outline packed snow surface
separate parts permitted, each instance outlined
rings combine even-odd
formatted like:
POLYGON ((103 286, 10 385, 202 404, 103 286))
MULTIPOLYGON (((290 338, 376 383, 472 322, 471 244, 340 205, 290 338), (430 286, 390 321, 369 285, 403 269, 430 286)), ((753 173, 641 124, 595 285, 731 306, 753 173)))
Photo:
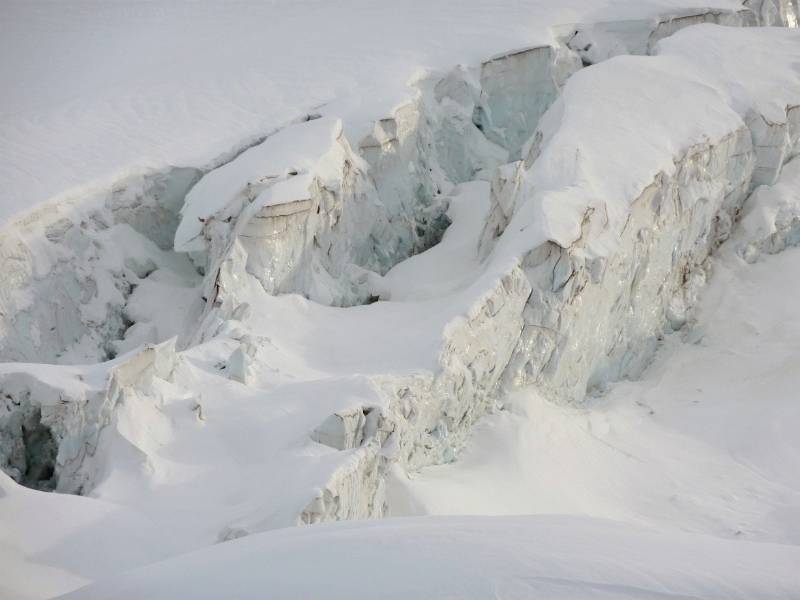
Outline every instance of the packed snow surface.
POLYGON ((47 598, 75 590, 75 598, 352 597, 354 587, 381 597, 790 598, 799 596, 800 491, 796 362, 800 325, 791 299, 800 294, 800 105, 800 36, 796 29, 720 27, 796 24, 797 1, 787 0, 720 1, 695 9, 682 0, 433 2, 279 1, 260 4, 4 3, 0 13, 0 170, 0 357, 0 416, 0 597, 47 598), (399 516, 376 524, 324 522, 399 516))

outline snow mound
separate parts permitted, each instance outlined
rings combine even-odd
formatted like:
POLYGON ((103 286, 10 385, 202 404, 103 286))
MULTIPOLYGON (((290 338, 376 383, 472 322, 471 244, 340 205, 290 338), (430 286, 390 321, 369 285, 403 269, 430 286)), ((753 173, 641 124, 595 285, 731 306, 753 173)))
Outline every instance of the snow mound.
POLYGON ((176 593, 197 599, 210 599, 233 595, 244 600, 273 596, 289 599, 320 597, 344 599, 353 597, 353 578, 358 577, 358 586, 387 599, 455 597, 474 600, 499 596, 510 599, 633 599, 679 597, 713 599, 788 598, 800 593, 795 569, 800 553, 797 547, 766 544, 746 544, 683 534, 660 535, 611 522, 579 518, 541 516, 492 518, 483 517, 395 519, 374 523, 347 523, 272 532, 218 546, 136 570, 64 596, 71 599, 133 599, 145 596, 154 600, 174 598, 176 593))
POLYGON ((800 160, 796 158, 786 165, 778 181, 772 186, 763 186, 756 189, 745 210, 736 237, 739 251, 746 261, 755 262, 762 253, 771 254, 779 252, 789 247, 800 244, 800 160))

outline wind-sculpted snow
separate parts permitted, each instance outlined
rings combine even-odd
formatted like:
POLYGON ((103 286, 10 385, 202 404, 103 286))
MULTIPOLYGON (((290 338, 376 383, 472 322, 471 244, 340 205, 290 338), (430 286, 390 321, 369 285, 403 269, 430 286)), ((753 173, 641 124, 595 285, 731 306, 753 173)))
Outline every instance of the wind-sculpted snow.
POLYGON ((446 596, 479 600, 497 596, 514 600, 562 598, 633 600, 671 598, 698 598, 711 599, 790 598, 800 591, 794 567, 800 556, 798 548, 773 544, 749 544, 677 533, 662 536, 644 529, 585 518, 539 515, 507 517, 462 517, 391 520, 374 523, 343 523, 312 529, 297 529, 268 533, 208 549, 125 574, 66 596, 74 600, 136 599, 145 596, 154 600, 172 599, 177 588, 190 597, 209 600, 229 594, 233 588, 242 599, 258 599, 267 593, 293 599, 322 596, 345 600, 353 596, 352 565, 355 560, 363 572, 359 581, 386 599, 420 598, 433 600, 446 596), (308 576, 309 564, 316 566, 315 576, 308 576))
POLYGON ((779 180, 772 186, 763 186, 756 189, 746 207, 734 238, 739 253, 749 263, 757 261, 761 254, 775 254, 800 243, 800 178, 800 160, 794 159, 785 167, 779 180))
POLYGON ((786 22, 785 16, 782 20, 772 13, 779 1, 767 0, 764 4, 764 16, 759 16, 762 9, 755 7, 741 8, 737 10, 705 8, 696 8, 673 12, 654 20, 641 20, 603 21, 577 25, 567 41, 567 46, 578 54, 585 65, 591 65, 615 56, 632 54, 637 55, 647 55, 652 54, 658 42, 687 27, 704 23, 711 23, 728 26, 739 27, 762 25, 780 25, 786 22))
MULTIPOLYGON (((120 420, 116 413, 119 405, 140 401, 154 410, 162 397, 155 381, 167 381, 171 378, 175 359, 174 341, 147 348, 111 363, 88 368, 24 364, 4 364, 0 370, 0 386, 3 391, 4 414, 0 419, 0 449, 5 470, 15 479, 31 487, 74 493, 88 492, 94 484, 111 466, 106 464, 108 438, 100 439, 106 428, 115 429, 120 420)), ((138 425, 148 427, 149 410, 143 406, 136 409, 138 425)), ((135 433, 131 443, 136 446, 135 433)))
MULTIPOLYGON (((484 245, 500 235, 495 252, 530 250, 523 262, 534 290, 526 310, 526 328, 507 377, 514 386, 536 382, 552 396, 577 401, 594 387, 619 378, 637 376, 646 365, 660 336, 683 325, 706 273, 704 263, 711 251, 729 236, 749 192, 766 170, 779 172, 784 161, 799 152, 800 130, 795 124, 800 93, 795 62, 775 60, 757 74, 748 72, 747 61, 720 52, 733 39, 763 40, 763 33, 706 26, 688 29, 667 42, 658 58, 617 58, 575 75, 535 136, 525 160, 499 171, 484 245), (615 78, 633 74, 640 87, 632 91, 615 78), (698 49, 703 56, 716 56, 724 67, 711 67, 718 62, 693 58, 698 49), (697 99, 675 109, 677 97, 697 99)), ((793 56, 796 51, 796 31, 772 31, 771 41, 779 56, 793 56)))
POLYGON ((482 420, 456 463, 424 469, 413 477, 392 479, 387 490, 396 514, 409 515, 507 515, 556 513, 612 519, 663 531, 679 530, 729 539, 737 543, 770 542, 793 547, 800 539, 797 516, 800 498, 796 475, 800 467, 797 398, 800 376, 795 362, 800 346, 800 324, 793 299, 800 293, 800 249, 789 249, 774 256, 763 252, 753 264, 740 259, 748 240, 759 241, 774 225, 775 209, 789 207, 796 196, 796 165, 788 164, 777 188, 762 188, 749 199, 734 235, 713 254, 711 276, 687 327, 664 338, 652 363, 639 379, 612 383, 606 391, 579 404, 558 404, 545 400, 533 386, 503 397, 504 409, 482 420))
POLYGON ((732 235, 744 210, 748 233, 760 214, 767 224, 742 240, 741 254, 750 260, 797 243, 796 210, 788 187, 760 188, 750 202, 768 194, 762 211, 751 214, 747 200, 756 185, 776 183, 785 163, 800 152, 800 38, 797 31, 690 24, 711 22, 739 26, 792 22, 795 4, 766 0, 699 10, 632 11, 627 19, 554 27, 552 39, 416 75, 408 96, 388 112, 358 116, 332 101, 196 168, 165 168, 49 211, 33 213, 2 244, 12 283, 0 298, 0 355, 10 360, 73 363, 112 360, 89 366, 9 364, 0 369, 5 414, 0 418, 0 462, 8 475, 29 487, 79 493, 130 507, 152 521, 178 552, 283 526, 392 515, 395 498, 386 486, 427 466, 455 462, 480 418, 502 407, 505 392, 531 385, 551 401, 576 402, 621 378, 636 378, 648 364, 661 338, 689 321, 718 246, 732 235))
MULTIPOLYGON (((144 170, 163 171, 171 166, 214 167, 225 157, 291 121, 321 110, 360 130, 359 137, 368 131, 371 121, 388 115, 409 96, 407 80, 417 68, 448 68, 459 63, 471 64, 516 48, 548 45, 555 41, 551 26, 572 23, 631 19, 650 20, 693 6, 689 0, 528 0, 487 0, 459 5, 416 0, 396 4, 366 0, 343 0, 334 4, 309 0, 250 3, 235 11, 219 2, 125 4, 60 3, 41 11, 38 3, 10 0, 3 4, 0 22, 0 75, 5 91, 0 100, 0 221, 4 222, 51 199, 74 196, 144 170)), ((698 5, 733 11, 742 8, 740 0, 705 0, 698 5)))
MULTIPOLYGON (((707 23, 736 27, 767 26, 784 26, 795 27, 800 10, 795 0, 746 0, 741 7, 695 7, 672 11, 654 19, 595 20, 589 23, 578 23, 566 38, 566 45, 578 54, 585 65, 592 65, 617 55, 652 55, 660 41, 687 27, 707 23)), ((758 64, 753 60, 748 64, 758 64)))

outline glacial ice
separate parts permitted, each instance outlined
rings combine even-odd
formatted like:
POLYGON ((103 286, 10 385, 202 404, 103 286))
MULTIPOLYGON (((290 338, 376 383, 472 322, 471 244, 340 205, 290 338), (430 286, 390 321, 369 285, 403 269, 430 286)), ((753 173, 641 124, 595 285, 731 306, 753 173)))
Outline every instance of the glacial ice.
MULTIPOLYGON (((463 298, 474 298, 465 318, 448 325, 434 375, 380 375, 381 399, 369 414, 378 418, 377 437, 365 435, 363 408, 321 417, 311 437, 342 451, 357 445, 357 454, 336 472, 303 512, 302 522, 382 515, 387 510, 380 482, 398 465, 406 470, 453 459, 479 417, 494 406, 496 386, 535 383, 553 397, 573 401, 614 379, 636 376, 648 362, 661 335, 684 324, 705 278, 709 253, 728 237, 759 170, 780 165, 754 149, 775 139, 779 158, 797 152, 791 109, 769 117, 785 135, 778 139, 749 124, 765 107, 759 79, 737 72, 710 89, 702 81, 707 74, 689 69, 676 41, 657 58, 619 58, 574 76, 524 149, 524 159, 497 170, 492 183, 490 219, 486 226, 472 284, 457 286, 463 298), (695 100, 675 112, 675 95, 695 100), (642 87, 619 93, 629 76, 642 87), (648 121, 649 137, 639 135, 641 114, 648 121), (728 80, 743 86, 743 91, 729 92, 728 80), (599 322, 588 305, 609 316, 599 322), (635 166, 624 159, 631 151, 639 157, 635 166), (657 136, 658 148, 647 141, 657 136)), ((455 117, 445 93, 457 94, 457 101, 468 106, 479 129, 492 123, 478 107, 493 94, 469 91, 477 80, 503 90, 498 69, 485 76, 468 78, 462 68, 435 85, 441 113, 427 116, 430 104, 422 84, 417 108, 405 107, 397 113, 421 112, 418 122, 445 122, 455 117)), ((236 281, 247 277, 252 264, 245 244, 236 244, 217 280, 217 306, 207 314, 206 326, 215 332, 237 305, 236 281)), ((733 30, 707 27, 687 30, 686 47, 708 46, 717 57, 733 30)), ((394 157, 394 139, 403 130, 383 120, 371 139, 386 145, 385 153, 394 157)), ((776 75, 791 55, 789 31, 772 58, 776 75)), ((356 274, 371 297, 387 291, 374 276, 356 274)), ((555 53, 532 51, 522 57, 543 57, 555 74, 561 71, 555 53)), ((449 155, 433 143, 434 158, 416 158, 437 166, 448 163, 449 155)), ((494 144, 513 158, 518 141, 495 137, 494 144)), ((790 109, 796 101, 798 89, 787 87, 780 101, 790 109)), ((398 206, 378 192, 373 206, 398 206)), ((487 169, 474 168, 454 172, 483 176, 487 169)), ((447 237, 429 252, 446 252, 447 237)), ((387 261, 387 267, 406 255, 404 250, 387 261)), ((349 239, 349 229, 329 233, 349 239)))
MULTIPOLYGON (((110 362, 88 368, 36 364, 6 363, 0 369, 0 386, 4 410, 0 422, 0 456, 7 473, 17 481, 68 493, 86 493, 110 466, 105 465, 107 458, 100 444, 107 443, 108 431, 116 429, 117 418, 115 412, 119 405, 133 402, 140 396, 153 406, 159 402, 160 393, 153 381, 170 379, 175 359, 174 340, 157 346, 150 346, 110 362)), ((140 425, 146 425, 146 411, 139 410, 140 425)))
POLYGON ((0 241, 0 253, 5 269, 4 284, 0 292, 0 359, 10 361, 80 364, 105 360, 140 344, 160 342, 183 331, 182 315, 199 297, 195 290, 200 279, 187 258, 169 251, 178 221, 178 212, 186 192, 201 176, 197 169, 178 168, 167 172, 127 178, 109 191, 38 209, 13 227, 7 227, 0 241), (148 304, 170 297, 170 303, 155 310, 148 304))

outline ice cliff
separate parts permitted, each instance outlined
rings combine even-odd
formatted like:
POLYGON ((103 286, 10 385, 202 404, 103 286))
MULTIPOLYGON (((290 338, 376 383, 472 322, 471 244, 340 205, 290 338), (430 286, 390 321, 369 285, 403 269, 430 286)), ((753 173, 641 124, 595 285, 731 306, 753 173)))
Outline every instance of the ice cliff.
POLYGON ((0 360, 8 361, 80 364, 105 360, 140 344, 161 341, 182 331, 180 311, 192 306, 199 279, 189 260, 170 251, 180 208, 187 190, 197 181, 201 173, 197 169, 177 168, 168 171, 130 177, 117 183, 113 189, 36 209, 19 221, 5 227, 0 243, 0 254, 4 267, 4 284, 0 293, 0 360), (168 292, 173 300, 171 307, 151 307, 152 297, 168 292))

